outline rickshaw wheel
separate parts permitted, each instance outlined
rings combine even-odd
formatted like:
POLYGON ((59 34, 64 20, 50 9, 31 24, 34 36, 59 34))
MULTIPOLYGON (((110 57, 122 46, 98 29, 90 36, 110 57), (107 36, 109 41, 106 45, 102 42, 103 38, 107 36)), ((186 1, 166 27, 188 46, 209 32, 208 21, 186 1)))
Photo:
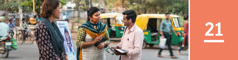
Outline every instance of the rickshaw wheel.
POLYGON ((146 42, 144 40, 142 48, 146 48, 147 46, 146 42))

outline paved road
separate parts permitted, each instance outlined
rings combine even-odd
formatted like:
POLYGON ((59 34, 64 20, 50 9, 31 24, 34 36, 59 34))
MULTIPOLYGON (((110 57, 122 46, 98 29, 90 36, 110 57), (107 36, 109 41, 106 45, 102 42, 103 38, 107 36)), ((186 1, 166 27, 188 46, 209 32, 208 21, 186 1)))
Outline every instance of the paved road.
MULTIPOLYGON (((9 58, 2 58, 1 56, 0 60, 38 60, 38 48, 36 44, 37 43, 32 44, 28 43, 23 43, 25 44, 18 44, 19 49, 17 50, 10 51, 10 53, 9 58)), ((172 59, 170 58, 168 50, 164 50, 163 53, 164 58, 161 58, 157 57, 157 54, 159 49, 157 48, 155 48, 143 49, 142 58, 142 60, 188 60, 188 51, 182 51, 182 54, 181 55, 177 55, 177 51, 178 47, 174 47, 175 49, 173 50, 175 54, 175 55, 179 57, 178 59, 172 59)), ((111 54, 106 53, 107 60, 118 60, 119 56, 113 55, 109 55, 111 54)), ((118 42, 112 42, 110 46, 116 46, 118 42)), ((157 47, 156 45, 155 47, 157 47)))

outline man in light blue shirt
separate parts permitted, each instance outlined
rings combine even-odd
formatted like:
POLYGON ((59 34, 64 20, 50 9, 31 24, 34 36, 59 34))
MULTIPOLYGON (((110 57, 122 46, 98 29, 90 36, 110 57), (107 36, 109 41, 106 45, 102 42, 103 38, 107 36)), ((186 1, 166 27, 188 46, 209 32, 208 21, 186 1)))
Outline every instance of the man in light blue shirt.
MULTIPOLYGON (((171 34, 170 36, 171 33, 170 32, 172 31, 176 34, 172 27, 171 21, 170 18, 170 14, 168 13, 165 14, 166 18, 166 19, 162 21, 161 25, 160 26, 160 33, 162 38, 166 38, 166 43, 168 47, 170 54, 170 55, 172 59, 177 58, 177 57, 173 55, 173 52, 171 46, 171 34)), ((161 54, 161 53, 163 50, 164 49, 160 49, 158 53, 158 57, 163 57, 161 54)))
POLYGON ((3 21, 5 21, 4 17, 0 17, 0 37, 7 36, 8 34, 9 29, 8 25, 3 21))
POLYGON ((160 31, 170 33, 172 31, 174 31, 172 27, 172 25, 170 19, 167 19, 163 20, 160 26, 160 31))

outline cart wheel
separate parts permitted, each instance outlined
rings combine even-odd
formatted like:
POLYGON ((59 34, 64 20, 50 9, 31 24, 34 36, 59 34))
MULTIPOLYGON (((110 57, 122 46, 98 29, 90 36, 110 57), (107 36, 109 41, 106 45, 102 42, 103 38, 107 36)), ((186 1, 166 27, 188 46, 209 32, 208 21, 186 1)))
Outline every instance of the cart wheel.
POLYGON ((153 47, 155 45, 153 44, 149 44, 150 47, 153 47))
POLYGON ((146 48, 147 46, 146 42, 144 40, 142 48, 146 48))
POLYGON ((35 40, 33 35, 31 35, 30 38, 31 44, 35 44, 34 43, 35 40))
POLYGON ((22 34, 21 41, 20 43, 23 44, 27 39, 27 37, 25 37, 25 41, 22 34))
POLYGON ((23 35, 21 33, 18 37, 18 42, 22 44, 23 44, 23 35))

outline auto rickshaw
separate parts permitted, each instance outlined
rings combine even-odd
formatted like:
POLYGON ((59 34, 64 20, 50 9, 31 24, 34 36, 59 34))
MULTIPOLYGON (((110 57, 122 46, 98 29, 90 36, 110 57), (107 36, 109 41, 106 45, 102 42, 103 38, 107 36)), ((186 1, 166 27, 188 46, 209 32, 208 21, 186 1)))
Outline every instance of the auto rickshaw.
POLYGON ((121 38, 123 34, 124 28, 122 20, 123 20, 123 15, 120 13, 104 13, 100 15, 101 17, 101 22, 107 24, 108 28, 108 31, 110 39, 115 40, 120 40, 120 38, 121 38))
MULTIPOLYGON (((161 21, 165 19, 165 14, 140 14, 142 15, 138 15, 135 23, 136 23, 138 27, 139 27, 143 30, 144 34, 144 37, 143 48, 146 48, 148 44, 151 47, 155 46, 153 45, 158 45, 160 41, 160 32, 159 34, 160 30, 160 23, 163 22, 161 21)), ((171 23, 173 28, 178 36, 177 37, 173 31, 172 34, 171 38, 172 42, 172 45, 177 45, 183 41, 184 39, 182 35, 183 29, 184 28, 180 26, 179 22, 178 18, 179 20, 179 16, 177 15, 170 15, 171 23)))
POLYGON ((37 24, 37 22, 35 18, 30 18, 29 21, 29 23, 33 25, 37 24))

